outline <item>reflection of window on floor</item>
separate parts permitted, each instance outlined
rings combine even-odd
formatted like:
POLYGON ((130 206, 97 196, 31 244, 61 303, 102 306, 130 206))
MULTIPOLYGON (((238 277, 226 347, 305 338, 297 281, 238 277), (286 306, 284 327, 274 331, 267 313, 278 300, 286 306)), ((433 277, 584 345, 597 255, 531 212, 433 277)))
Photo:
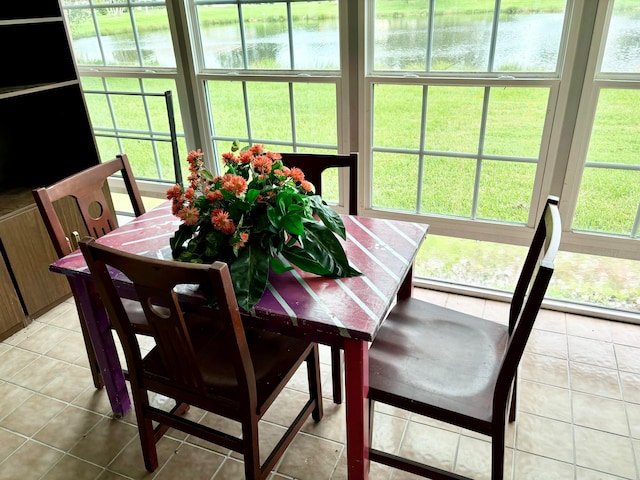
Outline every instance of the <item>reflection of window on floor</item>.
MULTIPOLYGON (((482 289, 494 290, 500 293, 513 291, 522 264, 527 251, 526 247, 439 236, 429 234, 418 256, 414 272, 420 281, 436 280, 441 286, 446 287, 465 285, 482 289)), ((556 260, 556 268, 546 296, 554 300, 604 306, 630 312, 640 313, 640 262, 637 261, 565 252, 560 252, 556 260)))

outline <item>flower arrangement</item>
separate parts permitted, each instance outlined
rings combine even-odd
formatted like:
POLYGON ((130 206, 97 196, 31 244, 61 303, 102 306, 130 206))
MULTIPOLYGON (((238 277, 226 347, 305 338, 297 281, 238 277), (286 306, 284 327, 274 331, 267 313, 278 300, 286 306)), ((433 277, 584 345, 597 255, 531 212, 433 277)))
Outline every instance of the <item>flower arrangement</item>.
POLYGON ((281 154, 264 150, 264 145, 255 145, 242 149, 234 142, 231 151, 222 155, 226 173, 215 177, 204 168, 203 153, 199 150, 190 152, 187 158, 190 174, 186 188, 178 184, 167 190, 167 196, 172 202, 172 212, 183 222, 169 242, 174 259, 185 262, 204 263, 222 261, 228 264, 239 305, 246 310, 252 309, 262 296, 266 288, 270 270, 281 273, 291 270, 294 265, 305 271, 323 276, 338 277, 356 276, 362 274, 350 266, 343 248, 336 235, 346 240, 345 228, 341 219, 314 191, 314 186, 304 178, 304 173, 298 168, 289 168, 282 164, 281 154))

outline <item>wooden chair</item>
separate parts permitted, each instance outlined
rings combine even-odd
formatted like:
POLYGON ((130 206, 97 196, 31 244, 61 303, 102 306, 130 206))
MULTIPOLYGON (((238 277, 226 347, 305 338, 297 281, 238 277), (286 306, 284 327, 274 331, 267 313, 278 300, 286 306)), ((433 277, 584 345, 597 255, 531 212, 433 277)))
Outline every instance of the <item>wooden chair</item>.
MULTIPOLYGON (((357 179, 358 153, 347 154, 323 154, 301 153, 281 153, 284 166, 300 168, 304 172, 306 180, 314 184, 317 195, 322 195, 322 173, 329 168, 349 168, 349 193, 348 214, 357 216, 357 179)), ((343 374, 341 349, 332 346, 331 353, 333 399, 336 404, 342 403, 342 382, 343 374)))
POLYGON ((80 245, 100 295, 123 346, 130 372, 130 382, 146 470, 153 472, 158 466, 156 445, 169 426, 240 453, 244 456, 246 479, 265 479, 309 416, 318 421, 322 418, 322 398, 320 385, 318 348, 316 343, 262 331, 244 329, 227 265, 220 262, 209 265, 169 261, 135 255, 97 244, 94 239, 84 238, 80 245), (309 398, 264 463, 260 464, 258 429, 259 421, 303 362, 307 364, 309 398), (141 352, 133 326, 109 272, 120 272, 130 279, 144 309, 156 345, 146 356, 141 352), (190 405, 222 416, 242 424, 242 437, 238 438, 204 425, 196 423, 182 416, 190 405), (196 314, 193 307, 186 311, 180 303, 176 289, 204 285, 211 288, 216 300, 216 308, 203 308, 196 314), (177 401, 171 412, 160 409, 149 404, 148 392, 154 392, 177 401), (199 321, 188 322, 188 315, 199 315, 199 321))
MULTIPOLYGON (((146 212, 127 157, 123 153, 110 161, 99 164, 77 173, 49 186, 32 190, 34 198, 56 252, 60 258, 69 254, 75 249, 70 245, 75 236, 81 237, 88 234, 94 237, 99 237, 117 228, 117 219, 111 203, 107 198, 103 189, 107 178, 119 172, 123 178, 135 215, 138 216, 146 212), (78 233, 65 232, 59 215, 53 203, 69 197, 75 207, 87 231, 78 233)), ((77 305, 80 322, 94 383, 97 388, 102 388, 103 382, 93 349, 78 302, 73 282, 69 281, 77 305)), ((141 333, 148 333, 148 328, 144 315, 138 302, 128 301, 127 306, 139 323, 141 333)))
MULTIPOLYGON (((370 384, 369 392, 371 423, 372 430, 374 402, 380 402, 490 436, 492 444, 492 480, 502 480, 503 476, 506 419, 509 412, 509 421, 515 421, 516 405, 517 369, 552 274, 561 236, 561 226, 557 197, 549 197, 535 233, 512 298, 508 324, 498 323, 410 298, 399 302, 382 325, 369 351, 370 384)), ((452 478, 461 479, 465 477, 389 453, 370 448, 370 460, 433 479, 452 478)))

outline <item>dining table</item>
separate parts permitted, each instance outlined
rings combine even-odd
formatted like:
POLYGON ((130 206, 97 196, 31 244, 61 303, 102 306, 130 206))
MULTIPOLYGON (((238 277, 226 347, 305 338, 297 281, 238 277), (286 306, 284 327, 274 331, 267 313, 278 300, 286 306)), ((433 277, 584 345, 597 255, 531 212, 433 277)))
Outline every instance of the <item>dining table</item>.
MULTIPOLYGON (((395 302, 413 294, 413 266, 419 249, 427 234, 428 224, 352 215, 341 215, 346 231, 346 240, 340 240, 351 265, 363 275, 345 278, 329 278, 301 271, 297 267, 285 273, 270 272, 268 285, 262 298, 252 311, 243 313, 243 321, 252 327, 303 338, 333 347, 340 347, 344 352, 347 466, 349 480, 367 480, 369 471, 368 347, 395 302)), ((113 413, 119 417, 131 409, 131 403, 110 323, 81 252, 77 250, 50 265, 50 270, 68 276, 76 288, 78 302, 94 348, 113 413)), ((169 241, 182 222, 171 213, 170 202, 165 202, 99 238, 96 242, 128 252, 163 259, 172 259, 169 241)), ((122 297, 132 290, 125 279, 117 279, 122 297)), ((191 295, 188 289, 180 295, 191 295)), ((191 294, 197 296, 194 288, 191 294)))

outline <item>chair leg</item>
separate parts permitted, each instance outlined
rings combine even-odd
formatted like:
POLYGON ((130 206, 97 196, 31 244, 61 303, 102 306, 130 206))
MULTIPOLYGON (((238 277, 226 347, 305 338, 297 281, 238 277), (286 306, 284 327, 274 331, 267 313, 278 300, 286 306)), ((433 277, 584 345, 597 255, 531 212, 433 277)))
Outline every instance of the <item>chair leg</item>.
POLYGON ((258 419, 254 418, 252 421, 251 419, 243 421, 242 430, 242 439, 244 451, 243 456, 246 480, 261 480, 261 466, 259 452, 258 427, 258 419))
POLYGON ((342 358, 341 349, 332 346, 331 351, 331 358, 333 390, 333 399, 334 403, 338 404, 342 404, 342 381, 343 377, 342 358))
POLYGON ((139 435, 145 467, 148 472, 154 472, 158 466, 158 460, 155 434, 152 420, 145 417, 144 413, 148 405, 148 399, 146 391, 134 392, 134 403, 139 435))
POLYGON ((323 416, 322 394, 321 385, 321 380, 319 368, 316 367, 319 365, 319 352, 318 347, 316 344, 306 360, 307 366, 308 380, 310 397, 316 401, 316 406, 312 413, 312 418, 316 421, 320 421, 323 416))
POLYGON ((504 476, 504 460, 505 438, 505 428, 504 427, 495 433, 492 439, 492 469, 491 480, 503 480, 504 476))

